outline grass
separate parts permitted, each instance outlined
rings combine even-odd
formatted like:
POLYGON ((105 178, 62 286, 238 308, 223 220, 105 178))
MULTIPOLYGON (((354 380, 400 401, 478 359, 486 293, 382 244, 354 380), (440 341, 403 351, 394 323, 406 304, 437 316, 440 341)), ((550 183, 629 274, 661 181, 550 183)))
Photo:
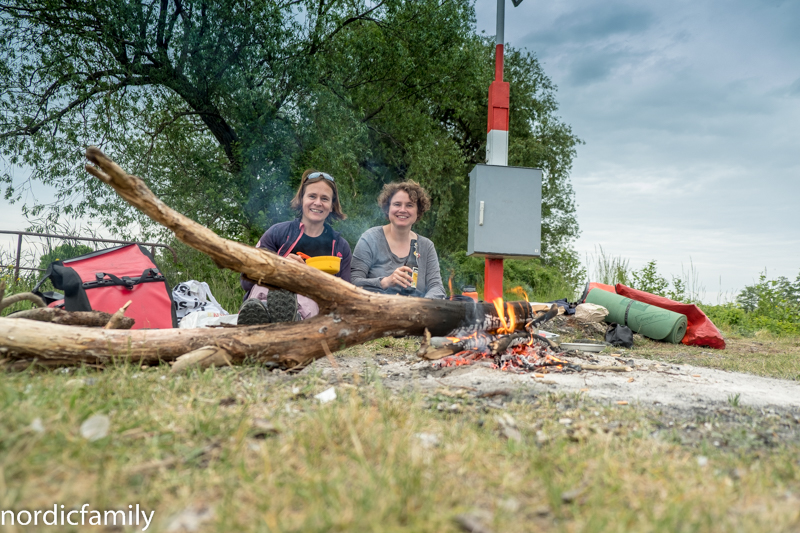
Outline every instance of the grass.
MULTIPOLYGON (((499 410, 465 389, 415 387, 401 392, 384 386, 384 375, 373 357, 397 358, 415 350, 415 341, 383 339, 336 355, 360 360, 359 370, 337 381, 314 366, 296 377, 251 366, 208 370, 178 377, 170 375, 167 367, 115 366, 100 372, 83 369, 5 374, 0 381, 0 510, 44 509, 60 503, 69 508, 88 503, 93 509, 124 509, 131 504, 156 512, 152 531, 166 531, 177 514, 190 509, 206 517, 199 531, 459 531, 454 517, 468 512, 480 517, 495 531, 797 531, 800 527, 800 412, 762 413, 740 405, 738 395, 729 396, 727 404, 701 415, 633 405, 621 406, 598 403, 579 395, 517 393, 499 410), (80 424, 94 414, 105 414, 112 420, 109 435, 92 443, 80 436, 80 424), (313 396, 335 384, 338 399, 322 406, 313 396), (509 439, 508 424, 516 425, 521 440, 509 439), (43 433, 31 424, 39 418, 43 433)), ((627 353, 640 357, 800 381, 800 337, 724 328, 728 349, 721 351, 641 340, 627 353)), ((234 313, 240 298, 237 277, 183 251, 178 267, 166 269, 173 282, 194 278, 207 281, 220 303, 234 313)), ((541 273, 530 299, 549 299, 553 284, 541 273)), ((4 532, 29 529, 5 525, 4 532)), ((25 279, 8 293, 27 287, 25 279)))
POLYGON ((636 341, 633 349, 628 352, 637 357, 664 361, 675 364, 688 364, 735 372, 741 372, 763 376, 800 381, 800 337, 780 336, 765 332, 754 338, 731 335, 726 335, 726 350, 719 350, 653 341, 645 338, 636 341))
POLYGON ((59 502, 69 507, 89 503, 97 509, 124 508, 131 503, 156 512, 153 531, 164 531, 174 515, 186 509, 214 509, 201 531, 458 531, 454 516, 479 511, 495 531, 795 531, 799 526, 800 471, 798 438, 784 440, 772 446, 736 444, 739 427, 730 429, 729 446, 715 447, 707 439, 685 444, 660 412, 637 406, 607 406, 575 395, 519 394, 499 411, 462 389, 392 391, 384 387, 381 369, 372 362, 376 352, 393 359, 414 348, 409 341, 384 340, 348 350, 342 357, 364 358, 359 371, 344 376, 336 386, 338 399, 323 406, 312 396, 331 386, 329 375, 312 368, 295 377, 253 367, 211 370, 180 377, 169 376, 167 367, 141 368, 124 364, 104 371, 32 372, 6 375, 0 383, 0 509, 45 508, 59 502), (110 435, 93 443, 79 435, 80 423, 97 412, 111 417, 110 435), (498 414, 510 414, 521 434, 521 441, 505 439, 498 414), (275 426, 275 434, 253 429, 259 418, 275 426), (418 434, 434 435, 438 443, 427 448, 418 434), (42 419, 43 434, 30 429, 35 418, 42 419), (437 409, 439 403, 459 406, 455 411, 437 409))

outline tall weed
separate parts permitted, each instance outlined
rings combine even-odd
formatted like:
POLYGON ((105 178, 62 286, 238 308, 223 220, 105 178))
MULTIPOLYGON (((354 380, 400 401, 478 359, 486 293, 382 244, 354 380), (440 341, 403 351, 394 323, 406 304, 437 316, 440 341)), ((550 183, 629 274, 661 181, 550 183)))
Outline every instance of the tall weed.
POLYGON ((596 246, 594 254, 588 255, 586 257, 587 270, 591 271, 593 278, 588 281, 598 282, 609 285, 615 285, 619 283, 627 285, 631 282, 629 281, 630 271, 629 260, 625 259, 620 256, 613 256, 606 253, 602 246, 596 246))

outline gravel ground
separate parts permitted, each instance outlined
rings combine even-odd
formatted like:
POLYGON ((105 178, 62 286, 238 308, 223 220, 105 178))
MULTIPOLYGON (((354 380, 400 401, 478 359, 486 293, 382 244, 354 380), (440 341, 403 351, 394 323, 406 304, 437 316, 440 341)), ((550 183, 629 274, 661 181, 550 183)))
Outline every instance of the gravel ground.
MULTIPOLYGON (((384 387, 399 394, 416 393, 427 397, 430 408, 441 410, 477 409, 491 412, 504 410, 509 402, 536 403, 544 398, 556 399, 559 410, 567 412, 579 406, 591 409, 592 405, 617 409, 638 409, 651 423, 653 438, 663 439, 694 447, 710 446, 758 450, 790 442, 800 443, 800 382, 770 378, 689 365, 675 365, 646 359, 594 354, 567 358, 570 362, 631 367, 631 372, 590 371, 574 372, 550 372, 539 378, 530 373, 515 374, 477 365, 434 369, 431 362, 419 360, 410 348, 388 348, 336 356, 337 368, 333 368, 327 360, 319 360, 313 367, 332 383, 350 381, 353 374, 370 375, 380 378, 384 387), (451 400, 441 391, 458 391, 457 399, 451 400)), ((604 432, 618 428, 602 428, 604 432)))

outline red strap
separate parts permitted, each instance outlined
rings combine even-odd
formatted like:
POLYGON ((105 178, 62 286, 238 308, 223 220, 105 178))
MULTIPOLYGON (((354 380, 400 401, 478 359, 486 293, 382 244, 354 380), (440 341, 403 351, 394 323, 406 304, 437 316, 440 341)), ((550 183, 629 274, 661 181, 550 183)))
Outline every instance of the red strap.
POLYGON ((298 237, 292 244, 287 251, 283 256, 284 257, 288 256, 304 234, 304 224, 301 222, 299 226, 300 228, 300 234, 298 237))

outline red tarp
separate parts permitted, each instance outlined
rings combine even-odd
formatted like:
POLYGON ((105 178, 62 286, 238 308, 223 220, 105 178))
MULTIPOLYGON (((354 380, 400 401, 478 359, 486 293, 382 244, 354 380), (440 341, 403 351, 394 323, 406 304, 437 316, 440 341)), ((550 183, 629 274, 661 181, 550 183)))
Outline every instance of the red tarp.
POLYGON ((594 282, 589 284, 587 292, 595 288, 614 293, 627 298, 685 315, 688 321, 686 333, 681 343, 688 345, 705 346, 717 349, 725 349, 725 342, 720 332, 703 311, 693 304, 684 304, 659 296, 647 292, 634 289, 618 283, 615 287, 594 282))
POLYGON ((614 286, 608 285, 602 283, 596 282, 591 282, 587 284, 585 292, 581 301, 583 302, 590 291, 595 288, 599 288, 607 292, 616 293, 614 286))

